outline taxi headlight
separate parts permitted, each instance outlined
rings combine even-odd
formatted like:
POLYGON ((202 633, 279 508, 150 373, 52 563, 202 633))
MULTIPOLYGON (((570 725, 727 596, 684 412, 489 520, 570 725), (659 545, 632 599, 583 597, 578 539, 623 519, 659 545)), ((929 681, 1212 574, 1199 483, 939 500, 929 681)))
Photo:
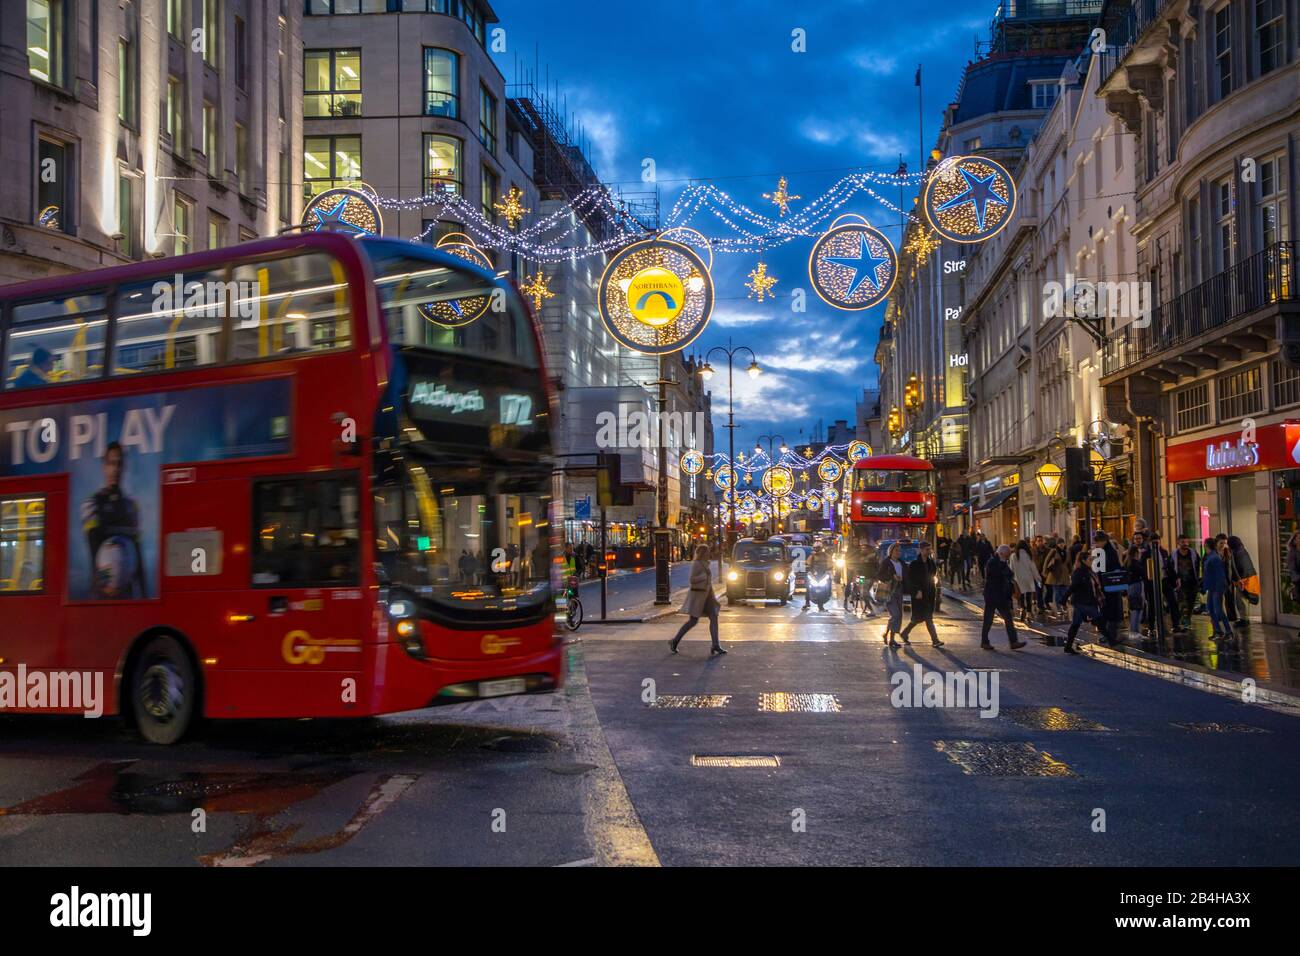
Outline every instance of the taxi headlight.
POLYGON ((738 573, 734 570, 730 570, 727 575, 727 581, 737 581, 739 577, 738 573))
POLYGON ((841 568, 845 566, 845 559, 841 556, 837 556, 834 560, 834 566, 841 568))
POLYGON ((773 572, 773 576, 774 580, 779 581, 783 581, 785 576, 782 571, 778 570, 773 572))

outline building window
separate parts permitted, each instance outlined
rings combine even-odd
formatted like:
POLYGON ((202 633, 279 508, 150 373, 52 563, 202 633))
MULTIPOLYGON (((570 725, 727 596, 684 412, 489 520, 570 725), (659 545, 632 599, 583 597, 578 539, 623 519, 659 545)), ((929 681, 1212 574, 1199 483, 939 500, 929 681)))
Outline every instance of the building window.
POLYGON ((192 245, 191 241, 193 213, 193 203, 179 193, 175 193, 173 202, 174 240, 173 255, 180 255, 186 254, 191 251, 192 245))
POLYGON ((1257 365, 1222 376, 1217 381, 1218 418, 1221 423, 1231 422, 1263 411, 1264 401, 1261 367, 1257 365))
POLYGON ((64 64, 65 32, 63 0, 27 0, 27 50, 29 71, 32 76, 49 83, 60 86, 64 85, 64 64))
POLYGON ((220 54, 221 0, 203 0, 203 17, 201 38, 203 61, 215 69, 220 69, 220 54))
POLYGON ((351 117, 361 115, 361 52, 357 49, 311 50, 304 52, 304 116, 309 118, 332 117, 351 117))
POLYGON ((426 243, 436 246, 445 237, 454 233, 462 233, 464 228, 463 224, 447 220, 424 220, 422 224, 422 234, 426 243))
POLYGON ((210 209, 208 219, 208 249, 218 249, 226 244, 226 239, 228 223, 226 219, 210 209))
POLYGON ((497 152, 497 102, 495 97, 485 88, 481 86, 480 107, 479 139, 488 152, 495 156, 497 152))
POLYGON ((1284 60, 1284 35, 1283 4, 1282 0, 1255 0, 1256 47, 1259 75, 1264 75, 1281 66, 1284 60))
POLYGON ((1210 423, 1209 385, 1206 381, 1184 389, 1174 394, 1174 404, 1176 428, 1181 432, 1205 426, 1210 423))
POLYGON ((38 593, 44 590, 45 498, 36 496, 8 497, 0 499, 0 593, 9 594, 38 593))
POLYGON ((1233 204, 1232 179, 1228 178, 1212 184, 1212 192, 1214 203, 1215 223, 1213 237, 1214 272, 1224 271, 1235 261, 1234 256, 1233 204))
POLYGON ((182 153, 184 148, 184 124, 185 108, 182 84, 178 78, 169 76, 167 84, 167 121, 166 132, 172 143, 173 150, 178 153, 182 153))
POLYGON ((1273 359, 1271 363, 1271 372, 1273 388, 1273 403, 1275 408, 1279 408, 1292 405, 1300 404, 1300 369, 1278 359, 1273 359))
POLYGON ((235 157, 236 175, 239 191, 246 195, 251 192, 249 178, 247 129, 241 124, 235 123, 235 157))
POLYGON ((280 147, 278 169, 278 178, 279 218, 284 224, 289 221, 291 214, 291 201, 293 186, 291 179, 289 145, 287 131, 285 125, 282 121, 279 125, 279 141, 280 147))
POLYGON ((38 141, 37 195, 36 224, 71 234, 75 231, 72 201, 75 173, 72 167, 72 146, 41 137, 38 141))
POLYGON ((119 170, 118 181, 118 219, 117 232, 120 237, 119 244, 122 254, 129 258, 136 258, 138 250, 138 242, 136 224, 135 179, 119 170))
POLYGON ((1188 287, 1194 287, 1200 283, 1203 265, 1203 249, 1201 223, 1201 206, 1199 197, 1192 196, 1188 201, 1187 212, 1189 249, 1188 264, 1188 287))
POLYGON ((496 174, 485 165, 482 169, 481 184, 481 211, 484 217, 495 224, 497 218, 496 211, 494 207, 499 191, 499 180, 496 174))
POLYGON ((247 74, 246 25, 244 20, 238 16, 234 18, 235 66, 235 78, 237 86, 241 89, 247 89, 247 74))
POLYGON ((220 172, 217 108, 212 104, 205 102, 203 109, 203 149, 206 159, 206 167, 209 177, 217 177, 220 172))
POLYGON ((304 138, 304 172, 309 198, 327 190, 346 185, 361 179, 361 136, 316 136, 304 138))
POLYGON ((439 48, 425 48, 424 55, 425 114, 453 118, 457 118, 459 114, 458 103, 458 54, 439 48))
POLYGON ((1059 90, 1059 85, 1057 81, 1048 82, 1031 82, 1032 105, 1033 109, 1050 109, 1056 101, 1059 90))
POLYGON ((463 190, 463 174, 461 158, 461 142, 456 138, 434 134, 424 134, 425 171, 425 194, 429 195, 442 192, 460 195, 463 190))
POLYGON ((183 5, 183 0, 166 0, 167 6, 167 31, 173 38, 180 39, 184 36, 183 5))
POLYGON ((1213 38, 1214 48, 1214 68, 1217 85, 1217 99, 1221 100, 1230 94, 1233 88, 1232 68, 1231 5, 1226 4, 1214 14, 1213 38))
POLYGON ((138 125, 138 77, 135 66, 134 44, 126 38, 119 38, 118 43, 118 118, 125 125, 134 128, 138 125))
POLYGON ((1276 243, 1286 241, 1289 237, 1288 206, 1286 194, 1286 158, 1284 153, 1263 160, 1259 165, 1259 186, 1260 196, 1258 211, 1260 248, 1266 249, 1276 243))

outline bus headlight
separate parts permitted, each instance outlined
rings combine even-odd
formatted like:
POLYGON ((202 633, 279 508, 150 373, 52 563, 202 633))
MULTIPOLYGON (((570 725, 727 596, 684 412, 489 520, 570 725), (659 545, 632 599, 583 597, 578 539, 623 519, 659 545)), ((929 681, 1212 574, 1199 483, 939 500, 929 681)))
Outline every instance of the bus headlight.
POLYGON ((395 620, 412 617, 415 613, 415 609, 412 602, 402 599, 398 599, 389 602, 388 607, 388 613, 391 618, 395 620))
POLYGON ((727 581, 737 581, 739 578, 738 572, 734 570, 730 570, 727 575, 727 581))

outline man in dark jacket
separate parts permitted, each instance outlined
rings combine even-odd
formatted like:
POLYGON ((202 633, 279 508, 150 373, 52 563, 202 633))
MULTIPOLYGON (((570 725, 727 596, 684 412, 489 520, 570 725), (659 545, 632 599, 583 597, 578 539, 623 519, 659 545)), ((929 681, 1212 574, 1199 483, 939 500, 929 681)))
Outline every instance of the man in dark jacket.
POLYGON ((975 555, 980 571, 982 577, 986 577, 986 565, 995 552, 987 537, 981 532, 976 532, 976 536, 975 555))
POLYGON ((1123 617, 1123 597, 1128 585, 1122 581, 1115 580, 1119 575, 1110 576, 1106 573, 1124 571, 1118 551, 1105 531, 1098 530, 1093 533, 1092 542, 1093 568, 1101 576, 1104 594, 1102 613, 1104 635, 1107 643, 1113 647, 1117 643, 1119 623, 1123 617), (1100 551, 1101 561, 1097 560, 1100 551))
POLYGON ((996 613, 1002 616, 1007 631, 1010 648, 1017 649, 1025 646, 1025 642, 1019 641, 1014 624, 1013 600, 1016 592, 1013 572, 1009 565, 1010 547, 1003 544, 988 560, 985 569, 983 626, 981 636, 981 648, 990 650, 989 633, 996 613))
POLYGON ((904 591, 911 596, 911 619, 901 636, 903 644, 909 644, 908 634, 919 623, 924 623, 930 635, 933 647, 943 646, 937 635, 933 620, 934 612, 936 608, 938 589, 935 579, 937 574, 937 564, 932 556, 930 542, 924 541, 919 545, 919 556, 906 567, 903 580, 904 591))
POLYGON ((970 587, 970 570, 974 559, 975 541, 969 533, 963 531, 957 540, 955 546, 958 551, 959 570, 961 585, 965 590, 970 587))
POLYGON ((1178 537, 1178 547, 1173 557, 1178 601, 1176 606, 1181 610, 1181 614, 1175 613, 1178 630, 1185 630, 1189 627, 1197 602, 1201 576, 1201 562, 1199 554, 1192 548, 1190 538, 1184 534, 1178 537))

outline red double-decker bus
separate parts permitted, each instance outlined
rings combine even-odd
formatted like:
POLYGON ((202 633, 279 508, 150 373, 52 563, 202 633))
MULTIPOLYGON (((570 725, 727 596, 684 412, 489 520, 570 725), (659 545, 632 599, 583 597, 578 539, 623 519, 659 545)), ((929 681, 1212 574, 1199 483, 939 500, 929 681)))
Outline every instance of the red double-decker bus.
POLYGON ((411 242, 321 234, 292 236, 0 288, 0 671, 100 673, 108 690, 105 711, 123 713, 153 742, 175 742, 196 717, 317 717, 379 714, 487 696, 554 690, 563 679, 552 597, 551 395, 536 326, 513 286, 461 259, 411 242))
POLYGON ((920 540, 930 537, 936 521, 936 474, 933 464, 926 460, 905 455, 883 455, 863 458, 854 463, 851 475, 850 527, 859 550, 890 540, 920 540))

